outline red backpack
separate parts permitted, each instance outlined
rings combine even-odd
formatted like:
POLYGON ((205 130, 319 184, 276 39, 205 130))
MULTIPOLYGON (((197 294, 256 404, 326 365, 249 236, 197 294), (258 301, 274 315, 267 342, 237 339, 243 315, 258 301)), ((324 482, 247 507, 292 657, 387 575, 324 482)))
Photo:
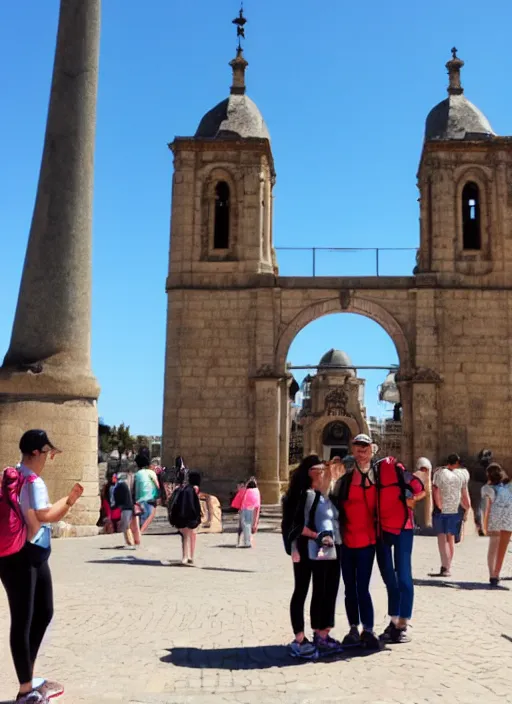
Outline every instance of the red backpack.
POLYGON ((6 467, 3 472, 0 488, 0 557, 8 556, 20 551, 26 542, 27 532, 26 526, 19 502, 20 493, 26 478, 16 469, 12 467, 6 467))
POLYGON ((378 517, 380 530, 394 534, 399 534, 406 525, 409 515, 406 499, 410 491, 409 487, 410 481, 414 478, 412 474, 406 470, 403 464, 393 457, 386 457, 377 461, 375 465, 378 493, 378 517))

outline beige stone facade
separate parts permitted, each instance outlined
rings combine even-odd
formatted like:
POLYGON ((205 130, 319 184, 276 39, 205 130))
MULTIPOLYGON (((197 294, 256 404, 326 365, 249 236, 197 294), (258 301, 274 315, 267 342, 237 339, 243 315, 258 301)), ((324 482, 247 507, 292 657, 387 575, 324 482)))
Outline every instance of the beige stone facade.
MULTIPOLYGON (((498 461, 510 462, 512 367, 512 138, 468 133, 461 139, 436 135, 425 141, 419 171, 421 225, 417 274, 406 277, 327 278, 281 277, 272 268, 272 203, 273 163, 268 139, 231 137, 177 139, 172 146, 175 158, 169 276, 163 455, 166 464, 178 453, 203 473, 219 496, 226 495, 238 478, 256 473, 266 502, 276 502, 288 473, 288 417, 286 362, 289 347, 297 333, 313 320, 330 313, 349 312, 364 315, 379 323, 396 343, 400 366, 398 379, 403 410, 402 460, 409 465, 418 455, 430 457, 434 465, 453 450, 468 458, 491 446, 498 461), (211 181, 220 177, 232 186, 230 249, 220 254, 211 249, 212 208, 211 181), (472 207, 480 230, 478 247, 467 244, 467 209, 472 207)), ((459 101, 455 106, 463 112, 477 109, 459 101)))

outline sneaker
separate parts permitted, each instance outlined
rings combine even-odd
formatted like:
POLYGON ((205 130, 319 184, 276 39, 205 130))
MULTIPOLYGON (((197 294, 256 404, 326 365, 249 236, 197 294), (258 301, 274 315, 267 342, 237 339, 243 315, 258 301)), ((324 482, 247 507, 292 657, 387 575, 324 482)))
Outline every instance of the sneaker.
POLYGON ((42 684, 36 687, 34 690, 46 696, 48 700, 59 697, 64 694, 64 687, 59 683, 55 681, 48 680, 44 680, 42 684))
POLYGON ((379 640, 373 631, 363 630, 360 637, 360 641, 361 647, 367 650, 380 650, 380 644, 379 640))
POLYGON ((49 704, 49 699, 43 694, 36 690, 32 690, 31 692, 21 695, 16 698, 16 704, 49 704))
POLYGON ((289 645, 290 655, 295 658, 312 659, 316 659, 318 656, 318 652, 316 647, 309 639, 305 638, 300 643, 294 639, 289 645))
POLYGON ((323 638, 315 634, 313 640, 313 642, 316 647, 319 656, 324 656, 339 653, 343 651, 343 647, 341 643, 335 639, 329 636, 323 638))
POLYGON ((395 627, 394 633, 391 636, 389 642, 392 644, 399 644, 410 643, 411 639, 407 632, 407 628, 400 629, 395 627))
POLYGON ((389 625, 384 629, 383 633, 379 636, 379 640, 385 642, 390 642, 392 639, 397 629, 393 621, 390 621, 389 625))
POLYGON ((341 644, 344 647, 356 647, 361 645, 360 634, 357 626, 352 626, 348 634, 344 638, 341 644))

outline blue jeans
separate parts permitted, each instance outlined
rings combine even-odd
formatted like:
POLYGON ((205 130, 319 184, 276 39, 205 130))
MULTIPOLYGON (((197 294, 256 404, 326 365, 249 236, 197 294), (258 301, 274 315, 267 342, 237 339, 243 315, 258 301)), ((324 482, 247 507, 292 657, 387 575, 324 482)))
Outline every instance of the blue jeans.
POLYGON ((142 527, 150 517, 156 509, 153 503, 150 503, 146 501, 139 501, 138 503, 142 509, 142 513, 140 516, 140 525, 142 529, 142 527))
POLYGON ((357 626, 361 623, 366 630, 373 630, 374 622, 374 612, 372 600, 369 591, 369 587, 375 554, 375 544, 362 548, 349 548, 343 544, 341 552, 341 567, 345 590, 345 609, 350 626, 357 626))
POLYGON ((241 509, 239 513, 238 541, 242 538, 241 545, 244 547, 251 547, 252 527, 253 523, 254 509, 241 509))
POLYGON ((379 539, 377 546, 377 561, 382 578, 386 586, 388 598, 388 616, 396 616, 406 619, 410 619, 412 615, 414 592, 411 559, 413 543, 413 529, 407 529, 396 535, 385 532, 385 539, 379 539))

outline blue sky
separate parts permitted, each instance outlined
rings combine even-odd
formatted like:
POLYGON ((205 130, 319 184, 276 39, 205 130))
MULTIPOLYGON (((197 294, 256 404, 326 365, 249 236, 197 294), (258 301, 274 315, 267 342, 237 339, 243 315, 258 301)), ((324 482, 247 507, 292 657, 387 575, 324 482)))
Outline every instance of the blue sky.
MULTIPOLYGON (((467 1, 462 5, 438 0, 418 4, 406 0, 316 3, 309 0, 246 0, 247 27, 248 93, 257 102, 270 128, 276 168, 274 239, 277 247, 416 247, 419 239, 416 177, 425 116, 446 94, 447 77, 444 66, 455 43, 466 64, 462 77, 467 96, 485 112, 497 134, 512 133, 512 112, 510 31, 512 6, 509 0, 467 1)), ((161 421, 166 299, 164 290, 167 266, 172 159, 166 145, 176 135, 193 135, 201 116, 229 93, 231 60, 236 44, 231 20, 238 12, 237 0, 181 2, 174 0, 104 0, 103 10, 96 162, 94 227, 93 367, 103 389, 98 408, 107 423, 128 422, 136 433, 160 433, 161 421)), ((2 260, 0 323, 0 356, 8 346, 37 183, 51 76, 58 8, 58 0, 4 0, 0 4, 0 58, 3 100, 0 115, 0 229, 2 260)), ((317 321, 300 333, 289 352, 295 364, 314 364, 329 347, 345 348, 356 364, 391 364, 397 360, 393 345, 377 324, 357 316, 337 315, 317 321)), ((319 256, 318 273, 372 273, 368 254, 319 256)), ((279 258, 282 274, 309 274, 307 254, 281 252, 279 258)), ((382 273, 411 273, 411 255, 383 255, 382 273)), ((375 388, 383 376, 376 372, 368 379, 367 407, 373 413, 377 411, 375 388)))

